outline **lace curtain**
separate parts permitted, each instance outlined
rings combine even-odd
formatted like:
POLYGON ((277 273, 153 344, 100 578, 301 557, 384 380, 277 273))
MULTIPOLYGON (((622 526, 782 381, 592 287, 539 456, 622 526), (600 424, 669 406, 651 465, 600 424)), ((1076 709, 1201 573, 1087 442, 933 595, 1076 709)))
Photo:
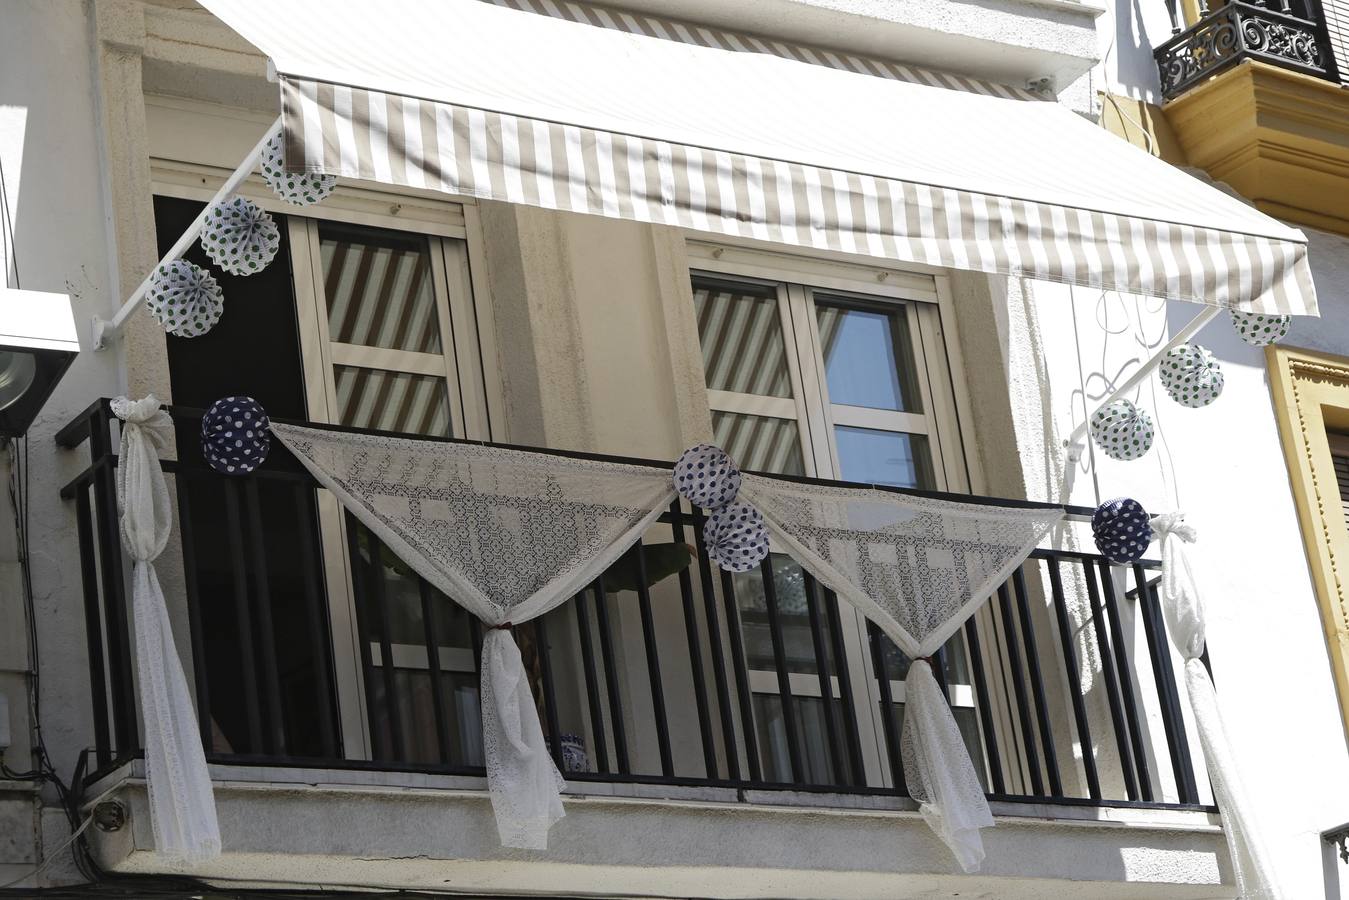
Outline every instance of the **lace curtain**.
POLYGON ((1285 896, 1277 882, 1229 748, 1212 680, 1201 658, 1206 644, 1205 608, 1185 546, 1196 539, 1194 528, 1184 523, 1183 512, 1156 516, 1150 521, 1162 548, 1162 573, 1160 587, 1163 613, 1172 642, 1184 659, 1184 676, 1216 803, 1220 811, 1241 900, 1282 900, 1285 896))
POLYGON ((220 855, 221 843, 212 787, 191 696, 174 641, 165 602, 153 563, 166 546, 172 524, 172 509, 158 453, 172 438, 172 422, 153 395, 134 402, 122 396, 111 402, 113 412, 122 422, 120 449, 116 480, 122 544, 133 561, 133 616, 138 684, 143 722, 147 786, 156 851, 168 858, 190 863, 202 862, 220 855))
POLYGON ((906 679, 906 704, 900 746, 908 789, 929 825, 948 846, 965 872, 978 870, 984 855, 979 829, 994 825, 976 770, 928 660, 1022 562, 1063 515, 1062 508, 1035 506, 1021 508, 954 502, 870 489, 802 484, 746 474, 739 495, 761 510, 773 539, 817 579, 873 620, 913 661, 906 679))
POLYGON ((538 617, 575 595, 619 558, 655 520, 675 496, 667 470, 479 446, 330 431, 273 423, 271 432, 366 526, 412 569, 491 627, 484 636, 480 677, 484 748, 488 783, 502 844, 513 847, 545 849, 549 828, 564 815, 559 793, 566 787, 548 751, 521 656, 508 627, 538 617))

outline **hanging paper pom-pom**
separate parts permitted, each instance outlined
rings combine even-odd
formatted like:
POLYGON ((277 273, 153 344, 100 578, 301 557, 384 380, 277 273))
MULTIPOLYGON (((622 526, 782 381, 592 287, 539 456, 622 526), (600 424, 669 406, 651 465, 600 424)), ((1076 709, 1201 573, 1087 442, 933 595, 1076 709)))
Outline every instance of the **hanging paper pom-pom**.
POLYGON ((1136 459, 1144 455, 1153 443, 1154 431, 1151 416, 1128 400, 1120 399, 1096 411, 1090 421, 1090 430, 1093 439, 1106 455, 1114 459, 1125 461, 1136 459))
POLYGON ((1287 333, 1291 324, 1291 315, 1270 315, 1232 310, 1230 314, 1234 327, 1243 341, 1254 346, 1262 346, 1271 344, 1283 338, 1287 333))
POLYGON ((741 485, 741 472, 727 453, 714 445, 700 444, 685 451, 675 463, 673 478, 674 486, 678 493, 694 505, 707 510, 719 509, 734 501, 741 485))
POLYGON ((258 402, 247 396, 224 397, 212 404, 202 420, 202 454, 213 469, 224 474, 247 474, 255 470, 265 459, 270 449, 270 422, 266 413, 258 402))
POLYGON ((235 196, 218 203, 208 211, 200 238, 203 248, 210 259, 223 270, 234 275, 250 275, 262 271, 274 258, 280 246, 279 229, 269 214, 246 198, 235 196))
POLYGON ((167 332, 185 338, 197 337, 210 331, 219 319, 223 310, 223 295, 218 283, 207 271, 185 260, 175 260, 159 266, 152 277, 151 284, 146 295, 146 305, 149 311, 167 332))
POLYGON ((284 165, 282 135, 278 134, 269 141, 262 156, 260 166, 263 178, 280 199, 299 206, 311 206, 324 200, 336 188, 337 176, 315 173, 297 173, 287 172, 284 165))
POLYGON ((1092 516, 1092 529, 1097 549, 1108 559, 1118 564, 1129 564, 1141 559, 1152 539, 1152 531, 1147 513, 1138 501, 1130 498, 1117 498, 1101 504, 1092 516))
POLYGON ((709 558, 722 569, 733 572, 745 572, 757 567, 769 553, 769 536, 761 513, 751 505, 743 503, 734 503, 718 509, 710 515, 704 526, 703 534, 709 558))
POLYGON ((1167 352, 1163 359, 1159 371, 1162 383, 1173 400, 1186 407, 1196 408, 1208 405, 1221 394, 1224 384, 1224 376, 1212 353, 1199 345, 1183 344, 1167 352))

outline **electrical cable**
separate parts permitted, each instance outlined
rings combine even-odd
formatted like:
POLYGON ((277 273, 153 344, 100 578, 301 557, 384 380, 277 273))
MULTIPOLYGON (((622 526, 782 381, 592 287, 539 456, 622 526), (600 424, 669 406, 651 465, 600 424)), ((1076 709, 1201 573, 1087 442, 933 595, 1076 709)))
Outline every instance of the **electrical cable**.
POLYGON ((0 891, 11 888, 22 882, 39 875, 44 871, 58 858, 60 853, 80 838, 83 833, 93 821, 93 816, 89 815, 72 833, 63 843, 49 854, 44 854, 45 858, 36 868, 0 886, 0 891))

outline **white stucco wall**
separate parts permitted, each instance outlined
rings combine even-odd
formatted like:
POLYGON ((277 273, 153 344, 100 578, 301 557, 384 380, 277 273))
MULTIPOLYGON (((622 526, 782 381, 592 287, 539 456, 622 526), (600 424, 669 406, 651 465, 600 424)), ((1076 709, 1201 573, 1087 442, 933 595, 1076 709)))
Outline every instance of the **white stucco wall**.
MULTIPOLYGON (((1209 651, 1233 750, 1290 897, 1313 897, 1322 889, 1320 832, 1341 823, 1349 809, 1349 789, 1343 784, 1349 761, 1317 603, 1311 585, 1270 394, 1263 350, 1243 344, 1224 315, 1204 329, 1195 340, 1215 353, 1227 379, 1223 395, 1210 407, 1191 411, 1171 401, 1155 376, 1140 386, 1134 401, 1151 412, 1158 428, 1153 450, 1139 461, 1118 463, 1089 448, 1065 501, 1088 506, 1118 496, 1134 496, 1153 514, 1182 508, 1201 535, 1195 550, 1209 607, 1209 651)), ((1053 437, 1061 439, 1084 417, 1084 400, 1091 406, 1198 311, 1198 307, 1038 283, 1030 289, 1048 378, 1042 396, 1052 413, 1053 437)), ((1343 263, 1349 240, 1313 233, 1313 266, 1322 303, 1321 320, 1299 320, 1284 343, 1344 353, 1349 350, 1349 283, 1343 263)), ((1019 448, 1030 470, 1052 470, 1063 449, 1037 429, 1019 448)))

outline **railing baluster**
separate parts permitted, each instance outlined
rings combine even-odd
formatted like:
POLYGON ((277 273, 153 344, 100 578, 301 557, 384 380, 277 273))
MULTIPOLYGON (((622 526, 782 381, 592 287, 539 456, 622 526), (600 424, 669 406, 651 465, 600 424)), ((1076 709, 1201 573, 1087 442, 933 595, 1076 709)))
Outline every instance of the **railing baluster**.
POLYGON ((189 619, 189 630, 193 656, 193 675, 196 698, 196 711, 204 751, 209 754, 214 750, 208 671, 199 594, 198 573, 195 553, 194 528, 189 495, 190 483, 181 469, 174 475, 179 511, 180 542, 184 571, 185 589, 189 619))
POLYGON ((783 634, 777 606, 776 588, 771 556, 767 556, 760 564, 760 568, 780 698, 780 706, 783 719, 793 782, 799 784, 804 783, 805 779, 796 710, 790 685, 790 675, 787 664, 783 634))
MULTIPOLYGON (((804 589, 813 648, 822 701, 822 712, 826 728, 827 744, 829 749, 831 766, 836 784, 849 784, 846 759, 835 722, 833 683, 830 674, 829 658, 826 652, 816 583, 812 576, 803 572, 804 589)), ((841 668, 844 661, 838 660, 835 668, 841 668)))
POLYGON ((1070 684, 1070 697, 1090 799, 1099 801, 1102 797, 1095 757, 1095 749, 1091 738, 1072 631, 1067 612, 1065 595, 1062 584, 1059 557, 1048 553, 1046 559, 1065 672, 1070 684))
POLYGON ((442 676, 440 664, 438 599, 433 588, 424 578, 417 576, 423 623, 424 639, 437 739, 438 755, 442 764, 448 765, 452 762, 451 751, 452 743, 446 715, 444 710, 442 676))
MULTIPOLYGON (((691 677, 705 766, 705 773, 708 778, 717 778, 718 771, 705 683, 691 579, 688 569, 684 567, 679 570, 678 575, 690 662, 691 677)), ((683 511, 679 500, 675 499, 670 506, 672 539, 679 543, 684 542, 683 511)))
POLYGON ((561 738, 551 660, 549 652, 545 615, 541 615, 531 620, 535 637, 535 648, 538 655, 542 672, 545 705, 545 718, 549 731, 547 738, 554 761, 559 771, 564 769, 561 738))
POLYGON ((637 576, 637 591, 652 705, 652 710, 655 723, 662 774, 666 777, 672 777, 674 772, 667 713, 664 698, 664 688, 660 670, 658 650, 647 578, 643 543, 640 538, 636 544, 637 576))
POLYGON ((1102 607, 1093 567, 1090 561, 1084 561, 1082 565, 1092 612, 1092 621, 1100 657, 1112 723, 1115 733, 1128 800, 1138 800, 1139 792, 1130 746, 1130 738, 1126 727, 1119 690, 1117 685, 1111 646, 1106 630, 1105 614, 1102 607))
POLYGON ((1197 785, 1191 760, 1187 736, 1173 669, 1167 635, 1155 591, 1148 583, 1146 573, 1141 565, 1135 564, 1132 568, 1137 586, 1138 608, 1142 615, 1145 633, 1151 659, 1173 771, 1176 780, 1178 799, 1180 803, 1198 803, 1197 785))
MULTIPOLYGON (((76 512, 82 588, 86 619, 85 623, 90 673, 90 684, 97 764, 101 769, 111 762, 111 745, 109 733, 108 702, 102 619, 99 608, 98 573, 95 567, 95 552, 88 487, 81 487, 76 493, 76 512)), ((203 718, 203 741, 209 752, 209 732, 203 718)))
POLYGON ((824 593, 825 611, 829 625, 833 656, 836 661, 836 669, 845 722, 845 734, 852 775, 852 783, 864 787, 867 782, 866 772, 861 747, 860 728, 854 698, 848 659, 845 649, 838 599, 834 591, 826 589, 824 593))
MULTIPOLYGON (((137 710, 132 673, 132 658, 118 517, 113 467, 104 465, 96 470, 94 477, 94 501, 97 520, 100 559, 103 563, 102 579, 105 629, 107 633, 109 669, 113 701, 113 721, 115 728, 115 747, 118 757, 124 758, 140 750, 137 710)), ((91 423, 89 439, 91 458, 95 463, 107 459, 113 452, 110 443, 111 416, 107 406, 103 405, 91 423)))
MULTIPOLYGON (((390 759, 393 755, 384 732, 378 725, 379 720, 373 659, 370 646, 371 636, 369 601, 372 563, 364 559, 360 551, 359 540, 363 527, 356 518, 347 512, 345 519, 357 631, 367 715, 367 726, 370 733, 372 759, 390 759)), ((373 535, 367 535, 367 547, 375 547, 373 535)))
POLYGON ((222 479, 222 487, 224 491, 236 619, 239 639, 244 698, 249 737, 249 752, 255 754, 265 753, 260 707, 260 696, 256 669, 257 663, 254 642, 254 631, 248 593, 239 504, 239 485, 236 479, 222 479))
MULTIPOLYGON (((337 758, 340 753, 333 711, 335 696, 331 674, 330 639, 329 623, 324 594, 321 590, 316 570, 321 560, 314 534, 312 517, 314 510, 311 490, 301 484, 294 484, 294 495, 300 542, 301 558, 313 673, 317 694, 320 739, 324 754, 330 758, 337 758)), ((184 542, 188 535, 184 529, 184 542)))
POLYGON ((884 650, 882 643, 884 635, 876 625, 868 619, 867 628, 875 673, 877 679, 882 709, 881 714, 883 731, 886 741, 886 747, 894 788, 901 795, 907 795, 907 786, 901 758, 899 734, 894 721, 894 704, 888 672, 885 665, 884 650))
POLYGON ((606 687, 610 708, 611 728, 614 736, 615 752, 620 774, 629 774, 631 770, 623 717, 620 689, 618 684, 607 598, 602 575, 594 582, 594 595, 602 661, 604 666, 606 687))
POLYGON ((1039 661, 1038 647, 1034 632, 1034 626, 1030 613, 1029 592, 1025 581, 1024 564, 1013 573, 1012 579, 1017 601, 1022 640, 1031 681, 1032 697, 1035 704, 1051 797, 1063 797, 1063 791, 1046 700, 1046 694, 1039 661))
POLYGON ((381 670, 387 719, 389 723, 394 760, 400 762, 407 762, 406 745, 402 719, 402 711, 392 648, 392 624, 386 590, 386 581, 382 556, 383 545, 375 534, 367 529, 370 553, 371 601, 380 624, 380 634, 381 670))
POLYGON ((1017 642, 1016 625, 1012 614, 1009 587, 1004 583, 997 589, 998 605, 1005 634, 1013 690, 1017 708, 1017 713, 1031 786, 1034 796, 1044 795, 1044 788, 1035 734, 1032 725, 1022 665, 1020 649, 1017 642))
POLYGON ((973 679, 990 779, 992 793, 1000 795, 1005 793, 1005 786, 986 678, 981 652, 981 646, 975 619, 972 617, 965 622, 966 650, 973 679))
POLYGON ((1139 783, 1141 797, 1144 801, 1151 802, 1154 794, 1151 775, 1132 680, 1133 666, 1128 656, 1118 611, 1117 590, 1107 561, 1102 559, 1097 563, 1103 589, 1104 601, 1112 635, 1122 698, 1129 728, 1130 737, 1139 783))
POLYGON ((739 780, 741 776, 739 751, 726 671, 716 605, 716 595, 710 561, 707 556, 701 528, 695 523, 692 529, 695 540, 695 551, 704 603, 704 609, 709 641, 722 735, 722 739, 729 780, 739 780))
POLYGON ((747 763, 751 781, 757 783, 763 782, 762 767, 758 750, 753 703, 743 643, 743 637, 732 573, 721 569, 722 593, 738 693, 742 726, 745 742, 747 763))
POLYGON ((581 592, 573 600, 583 663, 583 673, 591 722, 592 742, 598 772, 605 773, 609 771, 608 760, 608 742, 604 720, 603 707, 598 688, 599 674, 597 670, 585 594, 581 592))
POLYGON ((286 739, 282 705, 282 695, 278 672, 272 618, 267 559, 262 524, 261 506, 256 477, 244 480, 244 498, 251 534, 250 540, 259 634, 264 678, 266 682, 269 749, 273 755, 286 756, 286 739))

